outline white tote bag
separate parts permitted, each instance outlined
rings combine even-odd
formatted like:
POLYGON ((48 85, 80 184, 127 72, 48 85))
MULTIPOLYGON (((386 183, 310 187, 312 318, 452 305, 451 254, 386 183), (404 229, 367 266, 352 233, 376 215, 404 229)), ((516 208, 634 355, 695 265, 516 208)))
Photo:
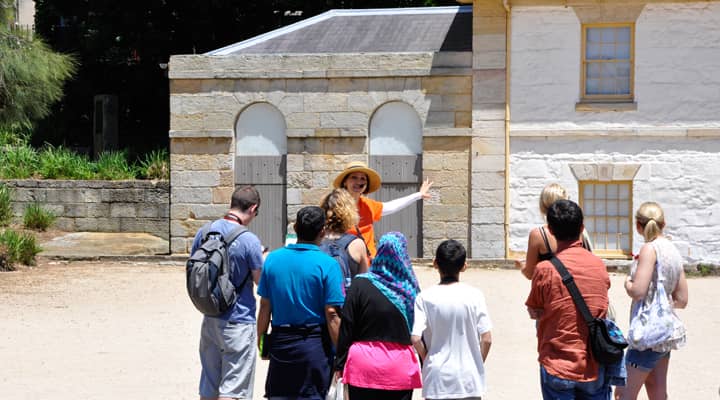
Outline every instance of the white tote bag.
POLYGON ((341 377, 340 379, 335 380, 329 389, 328 394, 327 392, 326 400, 344 400, 344 385, 341 377))
POLYGON ((670 302, 664 286, 665 278, 662 273, 662 268, 656 263, 655 268, 657 272, 656 290, 653 298, 634 304, 633 315, 628 332, 628 341, 631 348, 638 350, 645 350, 650 349, 660 352, 678 349, 686 343, 686 331, 683 322, 677 317, 670 302))

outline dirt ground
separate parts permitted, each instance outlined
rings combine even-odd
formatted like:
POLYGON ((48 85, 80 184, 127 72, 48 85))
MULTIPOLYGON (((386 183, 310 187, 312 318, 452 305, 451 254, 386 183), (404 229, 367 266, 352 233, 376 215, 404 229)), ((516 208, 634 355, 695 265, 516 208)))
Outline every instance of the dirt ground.
MULTIPOLYGON (((63 262, 42 261, 39 266, 0 274, 0 399, 176 399, 197 399, 197 382, 200 370, 197 351, 201 315, 192 307, 185 293, 183 268, 179 263, 63 262)), ((533 322, 527 319, 523 303, 530 284, 515 270, 471 270, 462 275, 462 279, 482 289, 485 293, 493 322, 493 344, 487 364, 488 399, 540 399, 533 322)), ((670 368, 670 398, 689 400, 718 399, 720 384, 720 317, 720 278, 690 279, 690 307, 679 312, 689 329, 688 347, 673 353, 670 368)), ((611 296, 620 317, 620 326, 626 329, 629 300, 620 286, 624 276, 613 274, 611 296)), ((257 361, 255 399, 262 398, 267 362, 257 361)), ((435 272, 426 268, 417 268, 423 288, 438 281, 435 272)))

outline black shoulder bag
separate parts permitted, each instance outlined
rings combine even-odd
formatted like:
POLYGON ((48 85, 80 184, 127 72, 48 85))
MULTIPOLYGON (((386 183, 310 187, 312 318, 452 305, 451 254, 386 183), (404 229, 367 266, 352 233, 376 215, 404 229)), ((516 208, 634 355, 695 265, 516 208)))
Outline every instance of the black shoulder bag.
POLYGON ((607 319, 595 318, 591 315, 587 305, 577 287, 572 276, 562 263, 554 254, 550 260, 562 278, 563 284, 567 287, 578 310, 587 324, 589 331, 588 344, 595 360, 602 365, 613 364, 622 360, 624 351, 628 344, 622 332, 613 321, 607 319))

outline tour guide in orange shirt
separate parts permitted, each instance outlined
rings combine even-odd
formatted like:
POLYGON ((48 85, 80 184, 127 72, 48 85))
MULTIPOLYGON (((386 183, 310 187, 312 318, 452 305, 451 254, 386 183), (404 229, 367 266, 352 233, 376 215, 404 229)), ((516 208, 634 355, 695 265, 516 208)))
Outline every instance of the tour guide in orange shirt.
POLYGON ((386 202, 381 202, 362 196, 379 190, 381 183, 380 175, 364 163, 359 161, 349 162, 345 168, 335 179, 333 183, 334 188, 344 187, 357 202, 358 211, 360 218, 358 227, 350 230, 349 233, 356 233, 357 228, 367 245, 371 258, 375 256, 376 250, 373 223, 380 220, 384 216, 398 212, 418 200, 430 198, 429 190, 433 183, 427 179, 423 182, 419 191, 410 195, 386 202))

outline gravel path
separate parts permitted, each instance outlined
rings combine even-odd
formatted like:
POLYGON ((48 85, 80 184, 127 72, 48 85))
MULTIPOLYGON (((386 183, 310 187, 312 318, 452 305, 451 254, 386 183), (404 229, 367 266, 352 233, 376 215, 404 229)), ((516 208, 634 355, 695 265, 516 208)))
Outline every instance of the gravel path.
MULTIPOLYGON (((124 399, 196 399, 199 365, 197 350, 201 316, 191 305, 185 293, 183 267, 177 263, 65 262, 44 261, 37 267, 0 274, 0 362, 3 372, 0 376, 0 399, 124 399)), ((493 323, 493 344, 487 364, 489 391, 486 399, 540 399, 533 323, 527 318, 523 304, 530 284, 517 271, 474 269, 463 274, 461 279, 482 289, 486 296, 493 323)), ((690 279, 690 307, 679 312, 689 329, 689 345, 673 354, 670 366, 670 398, 687 400, 717 399, 720 382, 720 297, 720 278, 690 279)), ((629 301, 621 286, 623 275, 612 274, 611 298, 620 316, 620 326, 625 328, 629 301)), ((255 398, 262 398, 267 362, 258 361, 255 398)), ((417 268, 421 284, 424 288, 437 281, 436 273, 430 268, 417 268)))

